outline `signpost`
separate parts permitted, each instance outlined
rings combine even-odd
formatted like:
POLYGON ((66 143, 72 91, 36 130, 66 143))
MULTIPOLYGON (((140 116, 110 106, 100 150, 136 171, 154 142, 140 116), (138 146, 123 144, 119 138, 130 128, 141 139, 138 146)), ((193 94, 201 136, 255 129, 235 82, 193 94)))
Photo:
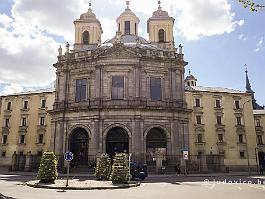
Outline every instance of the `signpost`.
POLYGON ((188 158, 189 152, 187 151, 183 151, 183 158, 184 160, 188 160, 188 158))
POLYGON ((190 159, 189 158, 188 155, 189 157, 189 151, 187 150, 183 150, 183 154, 184 166, 184 172, 185 176, 187 173, 187 169, 186 160, 190 159))
POLYGON ((68 185, 69 175, 69 171, 70 163, 73 159, 74 156, 72 152, 67 152, 64 154, 64 158, 66 162, 67 160, 67 177, 66 188, 68 185))

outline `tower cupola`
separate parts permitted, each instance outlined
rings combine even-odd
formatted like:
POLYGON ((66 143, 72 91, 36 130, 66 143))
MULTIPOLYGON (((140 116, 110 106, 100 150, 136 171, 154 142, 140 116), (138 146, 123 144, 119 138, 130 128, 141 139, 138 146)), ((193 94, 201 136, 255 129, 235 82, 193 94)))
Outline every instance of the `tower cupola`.
POLYGON ((153 13, 152 17, 148 19, 147 24, 147 31, 149 34, 149 38, 150 42, 155 44, 159 46, 160 47, 172 49, 174 48, 174 38, 173 31, 174 23, 175 19, 172 17, 170 17, 167 11, 163 11, 161 7, 161 1, 158 1, 159 7, 158 5, 158 10, 157 10, 153 13))
POLYGON ((197 86, 197 79, 192 75, 190 69, 189 71, 189 75, 187 76, 185 80, 185 84, 188 86, 197 86))
POLYGON ((138 35, 138 26, 140 21, 138 17, 131 11, 129 7, 130 3, 128 0, 126 3, 127 7, 123 13, 118 17, 116 21, 118 26, 118 31, 121 32, 122 35, 126 34, 133 35, 138 35))
POLYGON ((103 33, 102 27, 100 22, 96 17, 96 16, 92 11, 91 7, 91 3, 89 3, 89 8, 87 12, 80 15, 80 18, 74 21, 75 29, 75 40, 74 49, 76 50, 80 49, 87 48, 90 46, 96 45, 100 45, 101 43, 101 36, 103 33))

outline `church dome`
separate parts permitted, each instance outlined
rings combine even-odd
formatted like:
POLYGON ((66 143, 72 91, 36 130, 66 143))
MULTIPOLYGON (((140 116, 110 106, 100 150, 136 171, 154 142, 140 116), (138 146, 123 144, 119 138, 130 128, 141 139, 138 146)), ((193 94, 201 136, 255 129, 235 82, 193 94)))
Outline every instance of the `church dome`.
POLYGON ((126 2, 127 6, 127 7, 124 12, 123 11, 117 19, 117 23, 120 19, 125 18, 135 18, 138 22, 139 24, 140 20, 139 19, 134 12, 133 13, 129 7, 129 3, 130 5, 129 1, 126 2))
POLYGON ((80 20, 92 20, 90 19, 95 20, 96 20, 96 15, 93 13, 91 8, 89 8, 88 12, 84 13, 80 15, 80 20))

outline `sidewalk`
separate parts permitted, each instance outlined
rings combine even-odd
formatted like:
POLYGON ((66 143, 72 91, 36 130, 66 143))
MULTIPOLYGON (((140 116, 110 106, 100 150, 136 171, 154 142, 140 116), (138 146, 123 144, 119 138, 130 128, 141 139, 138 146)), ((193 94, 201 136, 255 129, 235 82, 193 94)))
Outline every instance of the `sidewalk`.
MULTIPOLYGON (((256 172, 251 172, 251 174, 249 175, 249 173, 247 172, 232 172, 228 173, 200 173, 196 174, 182 175, 182 174, 178 176, 175 174, 159 174, 161 175, 155 174, 150 174, 149 173, 148 178, 166 178, 185 177, 214 177, 229 176, 261 176, 256 172)), ((12 175, 31 176, 37 176, 37 172, 22 172, 18 171, 14 172, 9 172, 6 170, 0 168, 0 174, 5 175, 12 175)), ((90 173, 71 173, 70 172, 69 177, 94 177, 94 174, 90 173)), ((65 177, 68 175, 66 174, 59 173, 59 176, 57 177, 65 177)))

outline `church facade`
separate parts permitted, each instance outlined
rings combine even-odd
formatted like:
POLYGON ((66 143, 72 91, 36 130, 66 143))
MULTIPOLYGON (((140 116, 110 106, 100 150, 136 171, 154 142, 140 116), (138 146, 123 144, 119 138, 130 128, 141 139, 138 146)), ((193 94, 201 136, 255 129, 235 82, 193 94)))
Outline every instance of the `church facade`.
POLYGON ((176 49, 173 35, 174 19, 159 6, 147 22, 148 41, 138 35, 139 18, 131 11, 127 1, 127 8, 117 19, 117 30, 116 35, 103 43, 101 37, 103 30, 99 21, 91 8, 78 19, 74 21, 75 29, 75 42, 71 51, 68 42, 63 55, 61 46, 58 51, 58 61, 53 65, 56 69, 56 81, 55 90, 16 94, 1 97, 0 124, 0 166, 10 166, 14 170, 31 170, 37 167, 42 151, 54 151, 58 158, 60 167, 64 167, 63 154, 67 151, 72 151, 75 157, 72 163, 72 167, 85 167, 95 162, 97 156, 103 153, 107 153, 113 157, 115 153, 124 152, 131 154, 132 160, 145 163, 149 166, 159 165, 157 159, 161 160, 159 167, 173 168, 176 164, 187 164, 188 169, 195 172, 208 171, 224 171, 226 167, 232 170, 254 170, 261 165, 265 166, 265 148, 264 141, 265 115, 263 107, 257 104, 246 72, 246 92, 223 88, 203 87, 197 85, 197 80, 191 73, 184 79, 185 67, 188 63, 184 59, 183 49, 180 44, 176 49), (189 160, 183 161, 183 150, 189 151, 189 160))
POLYGON ((138 17, 131 11, 127 1, 127 8, 117 19, 117 25, 118 29, 115 37, 101 44, 102 27, 90 7, 87 13, 82 14, 79 19, 75 21, 75 41, 74 48, 71 52, 68 45, 64 56, 59 49, 58 61, 55 65, 57 78, 56 83, 54 109, 50 112, 52 119, 52 131, 51 148, 57 155, 63 155, 65 151, 73 151, 79 164, 82 159, 85 163, 88 156, 106 152, 112 156, 117 152, 127 152, 137 155, 147 153, 161 153, 171 155, 181 154, 181 150, 188 147, 188 110, 185 100, 184 69, 187 64, 182 53, 182 46, 177 50, 174 46, 173 31, 174 19, 159 7, 148 21, 148 29, 150 42, 138 36, 138 17))

